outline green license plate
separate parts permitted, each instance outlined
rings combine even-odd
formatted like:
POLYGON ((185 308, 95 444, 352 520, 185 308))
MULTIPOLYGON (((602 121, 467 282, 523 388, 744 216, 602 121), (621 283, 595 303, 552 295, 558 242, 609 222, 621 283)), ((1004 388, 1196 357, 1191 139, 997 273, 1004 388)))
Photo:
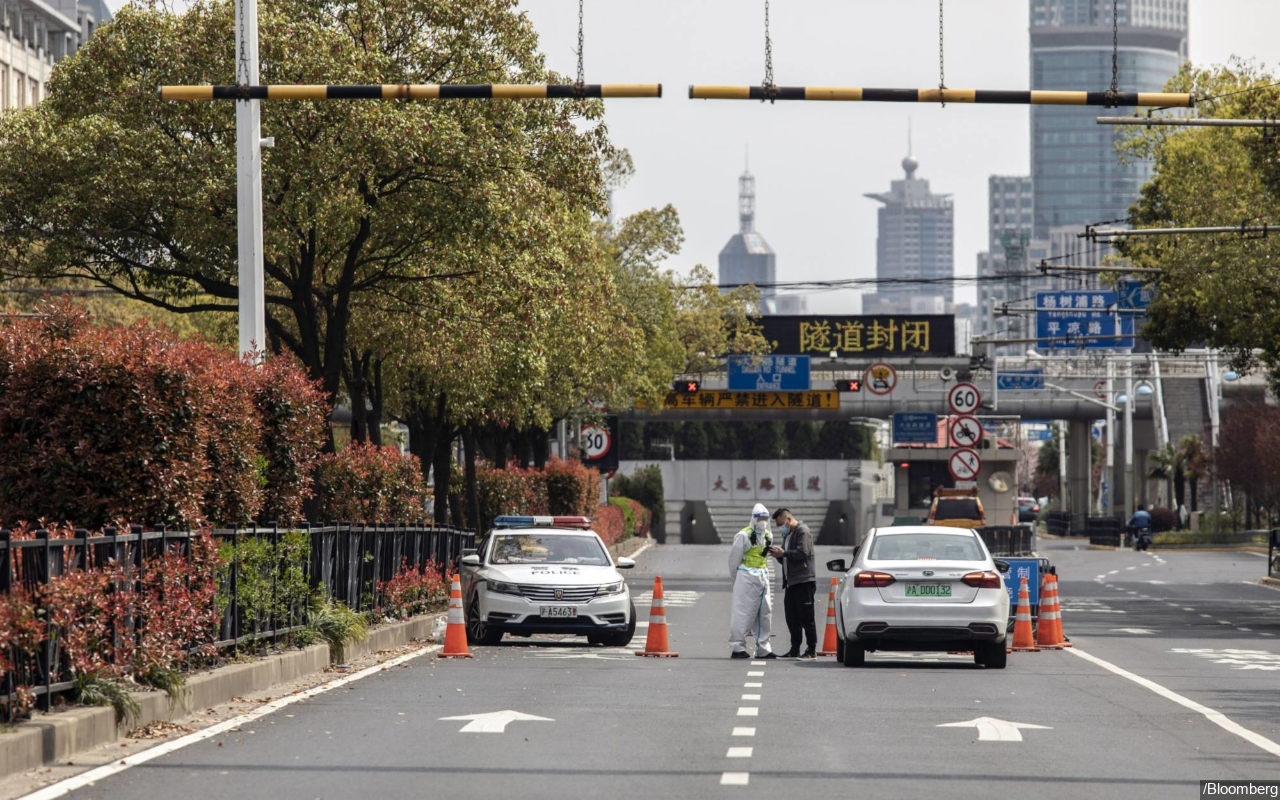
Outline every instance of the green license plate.
POLYGON ((934 584, 926 583, 924 584, 907 584, 905 587, 907 597, 951 597, 951 588, 950 584, 934 584))

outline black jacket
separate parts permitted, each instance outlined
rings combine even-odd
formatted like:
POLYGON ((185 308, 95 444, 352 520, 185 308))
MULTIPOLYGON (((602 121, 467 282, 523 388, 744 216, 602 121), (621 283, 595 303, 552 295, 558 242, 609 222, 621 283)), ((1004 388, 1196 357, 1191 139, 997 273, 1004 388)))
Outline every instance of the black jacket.
POLYGON ((780 560, 783 567, 783 586, 786 587, 816 581, 814 557, 814 546, 813 537, 809 528, 804 522, 798 521, 796 526, 784 537, 782 547, 784 552, 780 560))

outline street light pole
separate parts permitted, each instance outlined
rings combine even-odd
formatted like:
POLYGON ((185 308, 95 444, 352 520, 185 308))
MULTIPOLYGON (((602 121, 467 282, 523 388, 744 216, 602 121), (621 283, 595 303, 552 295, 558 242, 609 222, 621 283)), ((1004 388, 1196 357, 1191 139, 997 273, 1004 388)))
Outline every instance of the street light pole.
POLYGON ((1124 502, 1124 516, 1126 521, 1131 518, 1134 512, 1134 499, 1135 495, 1134 476, 1133 421, 1133 408, 1135 403, 1133 393, 1133 366, 1131 358, 1127 358, 1125 379, 1126 399, 1124 406, 1124 489, 1125 493, 1124 502))
POLYGON ((1115 364, 1114 359, 1108 357, 1107 364, 1106 392, 1109 403, 1106 409, 1106 429, 1107 433, 1106 456, 1106 469, 1104 473, 1106 489, 1105 495, 1106 501, 1100 509, 1101 513, 1108 514, 1115 505, 1114 469, 1115 453, 1115 431, 1116 415, 1114 405, 1109 404, 1114 402, 1115 364))
MULTIPOLYGON (((254 353, 258 361, 266 348, 262 216, 260 110, 259 100, 241 99, 236 101, 237 191, 239 342, 238 354, 254 353)), ((236 49, 236 80, 242 86, 257 85, 259 77, 257 0, 236 0, 235 21, 237 34, 236 49)))

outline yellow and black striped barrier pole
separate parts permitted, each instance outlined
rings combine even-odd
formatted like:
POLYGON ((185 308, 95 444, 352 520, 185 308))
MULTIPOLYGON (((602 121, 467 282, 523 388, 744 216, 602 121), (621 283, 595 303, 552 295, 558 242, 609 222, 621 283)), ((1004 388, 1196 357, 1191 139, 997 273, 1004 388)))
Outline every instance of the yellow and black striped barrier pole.
POLYGON ((1073 105, 1123 107, 1193 107, 1194 97, 1186 93, 1034 90, 997 90, 936 88, 906 89, 840 87, 746 86, 691 85, 688 90, 690 99, 847 101, 862 102, 923 102, 1032 105, 1073 105))
POLYGON ((302 85, 281 84, 277 85, 170 85, 157 88, 162 100, 276 100, 375 99, 398 100, 474 99, 621 98, 659 98, 662 94, 661 84, 532 84, 474 84, 302 85))

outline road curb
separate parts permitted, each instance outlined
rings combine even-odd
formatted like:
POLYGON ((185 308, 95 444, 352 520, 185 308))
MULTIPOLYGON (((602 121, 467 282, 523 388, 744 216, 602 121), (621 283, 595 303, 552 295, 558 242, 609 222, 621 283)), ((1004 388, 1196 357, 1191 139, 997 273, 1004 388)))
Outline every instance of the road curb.
MULTIPOLYGON (((117 741, 134 728, 158 721, 167 721, 296 679, 320 672, 330 665, 329 645, 321 643, 298 650, 268 656, 248 663, 233 664, 188 676, 185 695, 178 703, 171 703, 167 694, 157 691, 134 693, 140 708, 138 717, 120 725, 115 724, 114 711, 108 707, 80 707, 54 713, 39 713, 33 718, 0 735, 0 778, 67 759, 84 750, 117 741)), ((385 623, 371 629, 363 641, 346 645, 344 657, 351 660, 404 644, 412 640, 430 638, 435 621, 444 614, 437 612, 401 622, 385 623)))
POLYGON ((1260 584, 1274 588, 1280 588, 1280 578, 1268 577, 1264 577, 1259 579, 1260 584))

